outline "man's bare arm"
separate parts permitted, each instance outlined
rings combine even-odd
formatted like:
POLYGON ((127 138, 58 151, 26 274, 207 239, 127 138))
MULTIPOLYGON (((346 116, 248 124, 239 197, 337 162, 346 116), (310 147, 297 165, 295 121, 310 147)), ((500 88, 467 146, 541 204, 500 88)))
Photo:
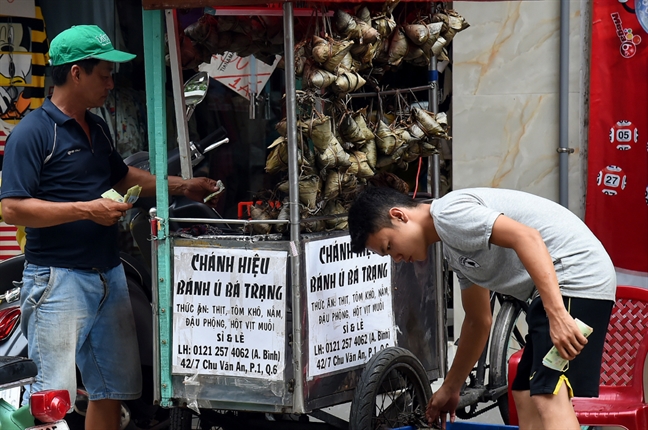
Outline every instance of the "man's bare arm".
POLYGON ((91 220, 102 225, 111 225, 116 223, 125 211, 129 209, 132 205, 102 198, 86 202, 51 202, 33 198, 4 198, 2 202, 2 210, 4 221, 8 224, 37 228, 49 227, 69 222, 84 220, 91 220))
POLYGON ((572 359, 579 353, 587 342, 586 338, 581 334, 574 320, 565 309, 552 259, 546 246, 539 232, 535 229, 531 228, 501 214, 494 223, 490 242, 501 247, 512 248, 517 254, 533 281, 540 295, 550 323, 550 332, 552 341, 563 358, 572 359))

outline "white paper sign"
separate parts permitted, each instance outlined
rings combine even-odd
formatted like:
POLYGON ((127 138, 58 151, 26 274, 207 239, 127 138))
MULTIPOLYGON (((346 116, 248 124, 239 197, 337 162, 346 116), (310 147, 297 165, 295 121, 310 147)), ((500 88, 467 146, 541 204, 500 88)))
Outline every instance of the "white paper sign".
POLYGON ((349 236, 340 237, 305 243, 307 304, 309 336, 307 380, 311 380, 316 376, 351 368, 364 364, 377 351, 396 344, 396 331, 392 306, 391 273, 391 261, 389 257, 382 257, 369 251, 359 254, 351 253, 349 236))
POLYGON ((285 320, 287 252, 279 251, 184 247, 174 247, 173 323, 172 374, 201 374, 258 378, 269 380, 282 380, 285 364, 285 320))
POLYGON ((204 63, 199 66, 199 71, 207 71, 209 75, 240 95, 249 100, 252 92, 260 93, 274 70, 280 58, 276 55, 273 65, 269 65, 252 57, 239 57, 236 53, 227 52, 223 55, 213 55, 209 64, 204 63), (256 78, 256 87, 251 79, 253 71, 256 78))

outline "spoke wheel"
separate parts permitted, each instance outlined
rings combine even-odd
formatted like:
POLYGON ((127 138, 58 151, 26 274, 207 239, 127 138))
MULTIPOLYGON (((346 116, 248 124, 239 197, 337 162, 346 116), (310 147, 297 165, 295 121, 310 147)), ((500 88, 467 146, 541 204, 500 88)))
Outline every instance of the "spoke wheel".
POLYGON ((431 387, 424 368, 416 357, 406 349, 395 347, 390 347, 379 352, 367 362, 365 369, 357 386, 351 407, 349 425, 349 430, 381 430, 425 423, 425 411, 428 400, 432 395, 431 387))
MULTIPOLYGON (((493 340, 491 344, 489 377, 491 387, 497 387, 508 386, 508 362, 511 355, 523 348, 525 344, 525 336, 527 332, 526 321, 526 313, 519 302, 515 301, 505 301, 498 313, 493 330, 493 340)), ((497 403, 500 413, 505 424, 509 424, 509 405, 507 393, 497 399, 497 403)))

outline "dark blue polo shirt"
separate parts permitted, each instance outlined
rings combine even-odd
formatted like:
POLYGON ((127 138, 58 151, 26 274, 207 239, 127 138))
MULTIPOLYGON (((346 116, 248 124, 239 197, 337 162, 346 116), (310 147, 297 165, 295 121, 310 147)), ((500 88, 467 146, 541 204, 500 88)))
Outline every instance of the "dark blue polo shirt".
MULTIPOLYGON (((47 98, 42 107, 28 114, 13 130, 7 139, 3 165, 0 199, 11 197, 28 197, 55 202, 67 202, 90 201, 98 198, 126 175, 128 169, 115 149, 104 121, 90 112, 86 112, 86 120, 91 130, 91 142, 78 122, 64 114, 47 98)), ((26 260, 36 265, 84 269, 97 268, 110 268, 119 264, 118 225, 103 226, 87 219, 44 228, 27 228, 26 260)))

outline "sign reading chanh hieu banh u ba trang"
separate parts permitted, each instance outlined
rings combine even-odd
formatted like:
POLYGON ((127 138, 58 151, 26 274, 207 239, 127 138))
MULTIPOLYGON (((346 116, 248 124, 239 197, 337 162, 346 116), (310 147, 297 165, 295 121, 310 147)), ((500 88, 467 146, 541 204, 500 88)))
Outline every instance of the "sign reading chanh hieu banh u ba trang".
POLYGON ((307 379, 312 379, 317 376, 352 368, 366 363, 372 355, 386 347, 396 345, 396 332, 392 304, 391 273, 391 260, 366 250, 358 254, 351 252, 349 236, 344 236, 305 243, 307 308, 308 318, 308 364, 307 379))
POLYGON ((173 339, 172 374, 197 374, 257 378, 268 380, 282 380, 285 363, 285 332, 286 274, 287 252, 278 251, 185 247, 174 247, 173 315, 173 339))

